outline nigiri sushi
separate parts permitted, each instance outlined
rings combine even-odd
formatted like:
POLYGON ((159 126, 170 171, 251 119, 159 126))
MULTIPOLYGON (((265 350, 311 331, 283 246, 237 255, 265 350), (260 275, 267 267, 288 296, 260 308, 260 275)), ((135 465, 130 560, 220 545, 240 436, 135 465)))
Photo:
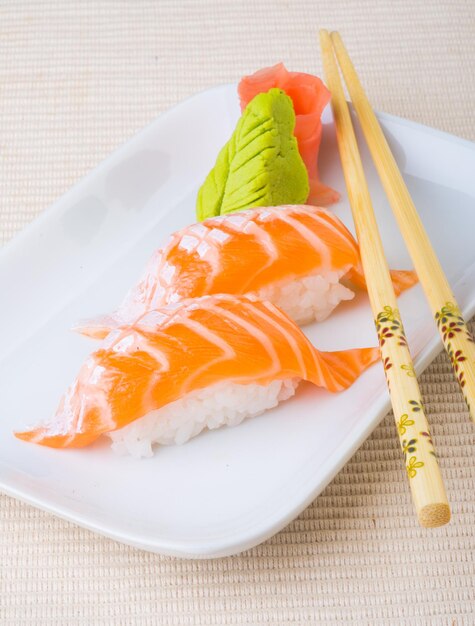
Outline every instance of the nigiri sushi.
POLYGON ((345 389, 380 355, 377 347, 329 353, 317 351, 298 327, 273 304, 244 296, 217 295, 187 300, 145 313, 131 325, 115 329, 83 365, 77 378, 62 398, 55 416, 47 423, 16 434, 20 439, 55 448, 82 447, 92 443, 103 434, 109 435, 117 451, 138 456, 151 456, 153 444, 183 443, 206 428, 213 429, 225 424, 234 425, 248 417, 257 415, 293 395, 299 381, 303 379, 333 392, 345 389))
MULTIPOLYGON (((301 204, 277 207, 262 207, 208 219, 201 223, 188 226, 172 235, 166 244, 153 255, 140 281, 129 293, 116 314, 80 322, 75 329, 91 337, 102 338, 115 326, 132 320, 143 313, 186 298, 219 293, 248 294, 274 302, 299 324, 324 320, 341 301, 353 299, 354 293, 342 280, 350 280, 352 285, 365 287, 357 242, 341 221, 330 210, 301 204)), ((398 293, 414 284, 416 280, 415 273, 407 271, 395 271, 392 276, 398 293)))

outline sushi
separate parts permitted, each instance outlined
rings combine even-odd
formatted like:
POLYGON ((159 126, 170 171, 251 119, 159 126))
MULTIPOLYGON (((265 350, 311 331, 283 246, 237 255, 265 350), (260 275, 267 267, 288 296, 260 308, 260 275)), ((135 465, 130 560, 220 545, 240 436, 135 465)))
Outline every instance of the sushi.
POLYGON ((115 329, 85 362, 76 379, 64 395, 52 421, 16 434, 19 439, 55 448, 83 447, 92 443, 105 433, 110 437, 116 450, 139 457, 152 455, 154 444, 181 444, 205 429, 237 424, 247 417, 255 416, 292 396, 300 380, 305 380, 334 393, 345 389, 380 356, 378 348, 364 348, 331 353, 316 350, 298 327, 273 304, 245 296, 216 295, 186 300, 143 314, 132 324, 115 329))
MULTIPOLYGON (((298 324, 324 320, 340 302, 352 299, 355 293, 349 286, 365 287, 357 242, 345 226, 334 214, 323 208, 303 205, 256 208, 225 216, 215 217, 187 227, 173 234, 163 248, 155 252, 138 284, 129 292, 116 314, 80 322, 75 329, 90 337, 103 338, 113 327, 128 322, 148 311, 182 299, 220 293, 247 294, 271 301, 282 309, 298 324)), ((393 271, 393 282, 398 293, 414 284, 417 280, 414 273, 409 271, 393 271)))

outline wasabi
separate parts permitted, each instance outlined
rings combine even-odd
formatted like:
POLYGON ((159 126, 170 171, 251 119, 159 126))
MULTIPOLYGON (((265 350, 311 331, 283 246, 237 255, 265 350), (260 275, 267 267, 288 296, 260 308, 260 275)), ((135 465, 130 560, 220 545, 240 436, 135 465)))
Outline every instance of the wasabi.
POLYGON ((210 172, 198 193, 196 211, 199 220, 253 207, 262 206, 275 206, 285 204, 303 204, 309 195, 309 183, 307 169, 299 153, 297 141, 293 133, 296 119, 292 101, 282 90, 274 88, 265 93, 260 93, 249 102, 242 115, 231 138, 219 153, 215 166, 210 172))

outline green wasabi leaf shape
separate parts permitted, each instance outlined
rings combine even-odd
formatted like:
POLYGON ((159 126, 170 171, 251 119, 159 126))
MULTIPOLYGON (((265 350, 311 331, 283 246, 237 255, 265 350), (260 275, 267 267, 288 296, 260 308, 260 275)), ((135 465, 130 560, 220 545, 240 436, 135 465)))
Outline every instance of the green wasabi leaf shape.
POLYGON ((267 92, 256 95, 246 107, 230 139, 220 152, 215 165, 208 175, 198 193, 196 211, 198 220, 258 206, 277 206, 283 204, 300 204, 305 202, 309 193, 309 184, 307 170, 299 152, 297 141, 293 134, 295 123, 295 115, 291 98, 279 89, 273 88, 267 92))

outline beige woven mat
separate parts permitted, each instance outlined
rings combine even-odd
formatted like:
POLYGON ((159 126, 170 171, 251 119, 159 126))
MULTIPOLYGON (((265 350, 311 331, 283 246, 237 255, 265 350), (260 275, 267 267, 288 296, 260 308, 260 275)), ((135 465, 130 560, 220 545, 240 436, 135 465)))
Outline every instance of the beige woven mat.
MULTIPOLYGON (((2 1, 0 5, 0 237, 6 241, 112 150, 160 112, 191 93, 215 84, 238 79, 242 74, 282 59, 293 69, 321 72, 315 37, 317 25, 341 29, 376 107, 475 139, 475 21, 473 0, 433 1, 406 0, 298 1, 285 0, 141 1, 2 1)), ((433 531, 420 530, 413 513, 391 416, 387 417, 323 494, 300 517, 270 541, 238 557, 213 561, 193 562, 147 554, 102 538, 6 497, 0 497, 0 623, 5 624, 253 624, 457 624, 475 624, 475 495, 475 434, 444 355, 440 356, 421 379, 453 511, 453 522, 447 527, 433 531)))

